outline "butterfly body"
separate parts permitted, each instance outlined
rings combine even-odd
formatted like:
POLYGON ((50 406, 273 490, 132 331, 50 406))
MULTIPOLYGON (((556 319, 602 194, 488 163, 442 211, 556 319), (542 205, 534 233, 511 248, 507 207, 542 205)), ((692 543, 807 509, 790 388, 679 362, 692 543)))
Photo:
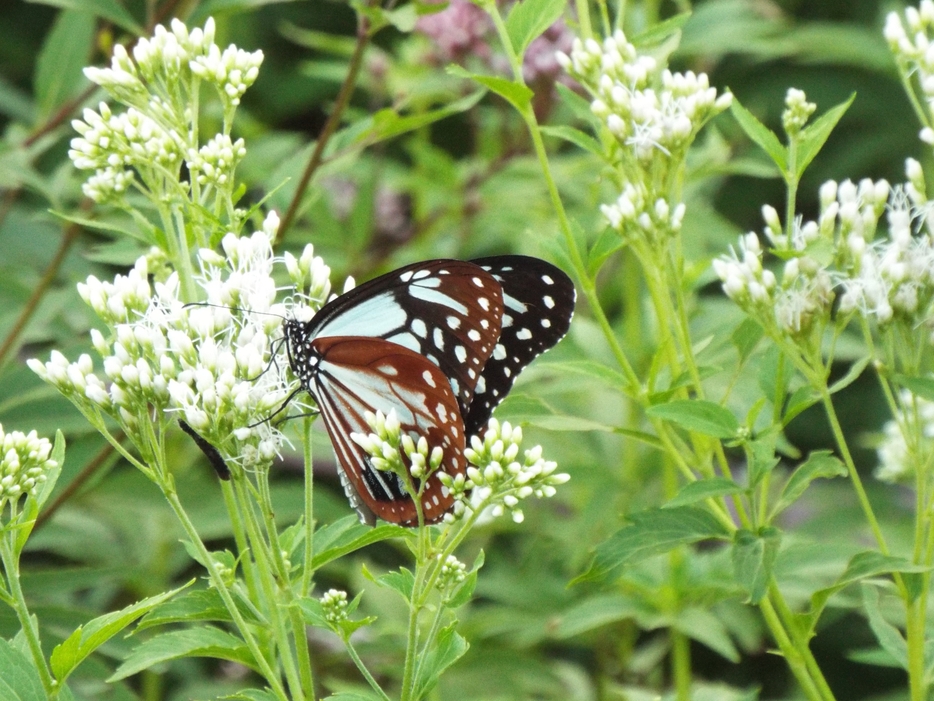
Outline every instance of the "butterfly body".
MULTIPOLYGON (((303 388, 315 398, 333 445, 347 496, 364 519, 372 522, 374 515, 401 525, 418 525, 418 510, 396 474, 375 470, 364 450, 351 437, 352 433, 370 433, 365 412, 396 412, 403 434, 426 438, 430 446, 443 448, 441 470, 453 476, 466 472, 464 452, 468 436, 481 430, 520 372, 535 356, 554 345, 566 333, 574 306, 574 287, 565 274, 545 261, 519 256, 502 256, 475 261, 433 260, 406 266, 361 285, 329 302, 309 321, 287 320, 284 328, 289 361, 303 388)), ((435 475, 430 476, 420 499, 424 523, 438 522, 454 503, 435 475)))

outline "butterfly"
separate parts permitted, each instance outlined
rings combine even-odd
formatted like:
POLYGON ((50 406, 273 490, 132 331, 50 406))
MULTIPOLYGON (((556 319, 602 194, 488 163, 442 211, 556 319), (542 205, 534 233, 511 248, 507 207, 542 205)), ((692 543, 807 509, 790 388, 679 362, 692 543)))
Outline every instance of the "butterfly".
MULTIPOLYGON (((329 301, 309 321, 285 320, 284 335, 289 362, 301 385, 314 398, 334 448, 345 493, 363 521, 373 524, 375 517, 408 527, 419 524, 415 503, 395 474, 374 469, 366 452, 351 437, 351 433, 371 433, 365 414, 395 410, 403 433, 426 438, 430 446, 441 446, 444 456, 439 469, 453 476, 466 472, 465 446, 469 436, 480 432, 522 371, 536 356, 555 345, 568 331, 577 295, 569 277, 550 263, 526 256, 508 255, 465 261, 441 259, 410 264, 369 281, 329 301)), ((429 477, 420 501, 424 523, 438 523, 454 504, 435 473, 429 477)))

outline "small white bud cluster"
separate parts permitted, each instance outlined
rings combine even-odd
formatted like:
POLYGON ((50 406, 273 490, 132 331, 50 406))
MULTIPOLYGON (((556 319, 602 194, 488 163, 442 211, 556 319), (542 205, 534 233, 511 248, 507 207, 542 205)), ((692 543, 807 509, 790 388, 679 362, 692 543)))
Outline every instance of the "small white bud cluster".
POLYGON ((0 516, 2 516, 7 503, 16 503, 21 496, 26 495, 35 496, 42 484, 46 482, 48 472, 57 466, 56 462, 50 459, 52 445, 47 438, 39 438, 35 429, 28 434, 17 431, 6 433, 0 425, 0 516))
POLYGON ((672 209, 665 198, 658 198, 653 202, 647 202, 646 187, 641 183, 634 184, 627 181, 619 198, 609 205, 601 205, 600 209, 612 227, 624 235, 637 230, 641 236, 651 241, 657 238, 658 233, 674 235, 680 232, 686 208, 683 202, 672 209))
POLYGON ((333 624, 338 624, 348 619, 348 608, 349 604, 346 592, 332 588, 323 594, 320 600, 326 620, 333 624))
POLYGON ((303 297, 308 305, 314 308, 318 308, 326 302, 331 293, 330 270, 321 257, 314 255, 314 248, 312 244, 307 244, 298 258, 289 252, 284 253, 284 262, 292 284, 303 297))
POLYGON ((196 279, 208 299, 205 305, 187 306, 179 299, 179 280, 176 273, 150 291, 145 257, 141 258, 128 276, 118 276, 112 285, 90 278, 80 289, 82 296, 110 328, 110 339, 96 329, 91 332, 93 345, 102 358, 106 382, 94 375, 92 358, 84 354, 73 364, 55 350, 47 364, 31 358, 29 366, 87 413, 103 412, 117 419, 133 440, 145 441, 147 433, 142 427, 176 413, 228 458, 245 466, 267 464, 276 456, 283 437, 266 420, 294 388, 294 381, 284 374, 289 365, 285 356, 270 364, 271 341, 279 331, 284 307, 274 304, 276 287, 272 274, 273 261, 270 237, 264 230, 247 237, 228 236, 224 240, 225 258, 212 251, 201 250, 201 275, 196 279), (242 303, 239 309, 230 309, 231 302, 242 303))
POLYGON ((881 481, 892 483, 906 483, 914 481, 918 466, 927 464, 934 449, 934 402, 914 396, 906 390, 899 394, 900 405, 906 409, 899 411, 895 417, 884 425, 882 442, 877 449, 877 454, 879 463, 874 473, 875 477, 881 481), (916 443, 914 452, 909 450, 905 437, 905 432, 922 437, 916 443), (914 425, 915 421, 913 417, 917 418, 918 425, 914 425))
POLYGON ((804 91, 794 88, 789 88, 786 94, 785 103, 786 107, 782 114, 782 122, 784 130, 789 136, 793 136, 800 132, 806 124, 811 115, 816 111, 817 105, 807 101, 804 91))
POLYGON ((443 450, 438 446, 430 448, 424 435, 415 437, 401 433, 401 426, 394 408, 386 416, 379 410, 375 414, 366 411, 365 418, 373 432, 369 434, 351 432, 351 438, 367 452, 375 469, 394 473, 403 476, 408 462, 408 474, 415 479, 424 480, 439 469, 443 458, 443 450), (403 454, 407 460, 403 462, 403 454))
POLYGON ((444 592, 464 582, 467 576, 467 569, 465 564, 452 555, 448 555, 442 565, 436 586, 440 591, 444 592))
POLYGON ((710 87, 707 74, 673 73, 667 69, 660 72, 654 57, 639 55, 622 31, 618 30, 601 45, 594 40, 575 39, 570 57, 560 52, 556 56, 561 66, 595 96, 591 108, 625 149, 644 165, 662 154, 667 157, 685 150, 705 122, 730 106, 732 97, 729 93, 718 96, 715 88, 710 87))
POLYGON ((471 436, 471 446, 464 451, 469 464, 465 475, 450 476, 444 473, 440 475, 441 482, 456 498, 454 510, 444 517, 448 523, 476 511, 482 511, 481 519, 499 517, 508 511, 517 524, 525 519, 519 502, 530 497, 547 498, 557 493, 555 487, 568 481, 571 477, 565 473, 556 473, 557 463, 543 459, 541 445, 524 452, 524 461, 518 459, 522 435, 521 428, 491 418, 482 439, 477 436, 471 436))
MULTIPOLYGON (((921 97, 927 104, 929 121, 934 111, 934 43, 931 38, 934 33, 934 3, 930 0, 922 0, 918 8, 912 7, 905 8, 904 23, 897 12, 888 13, 883 33, 896 60, 900 71, 904 77, 916 80, 921 92, 921 97)), ((934 130, 926 126, 920 133, 920 139, 927 144, 934 145, 934 130)))
POLYGON ((246 154, 245 143, 242 138, 234 142, 225 134, 218 134, 198 150, 192 148, 188 150, 187 163, 192 177, 197 179, 199 184, 204 185, 224 186, 233 181, 233 173, 239 163, 246 154))

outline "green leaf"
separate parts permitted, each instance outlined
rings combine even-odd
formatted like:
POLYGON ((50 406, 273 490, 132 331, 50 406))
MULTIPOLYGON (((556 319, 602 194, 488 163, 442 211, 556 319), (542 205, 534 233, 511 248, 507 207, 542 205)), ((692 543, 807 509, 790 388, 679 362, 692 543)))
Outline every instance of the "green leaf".
POLYGON ((375 113, 372 118, 372 128, 363 132, 359 135, 358 140, 374 143, 389 139, 421 128, 451 116, 468 110, 475 106, 484 95, 486 91, 476 91, 439 109, 417 114, 403 116, 389 107, 375 113))
POLYGON ((435 644, 427 653, 422 655, 414 684, 413 698, 424 698, 427 694, 437 683, 442 673, 467 652, 469 646, 465 639, 454 630, 455 623, 440 632, 435 644))
POLYGON ((418 14, 414 3, 409 3, 390 10, 385 10, 383 14, 387 21, 398 30, 403 33, 411 33, 414 29, 418 18, 418 14))
POLYGON ((692 17, 692 12, 684 12, 673 16, 661 22, 657 23, 642 31, 630 39, 630 43, 637 47, 643 47, 655 45, 662 43, 675 33, 680 31, 687 22, 692 17))
POLYGON ((906 388, 913 394, 920 398, 930 401, 934 401, 934 378, 928 377, 911 377, 903 375, 895 375, 893 379, 900 385, 906 388))
POLYGON ((108 613, 92 620, 76 629, 71 635, 53 649, 50 659, 50 665, 53 673, 59 682, 63 682, 74 669, 95 650, 138 618, 187 587, 190 583, 184 586, 140 601, 119 611, 108 613))
POLYGON ((471 599, 477 583, 479 571, 483 565, 485 558, 485 552, 481 550, 475 560, 473 567, 464 580, 444 602, 447 607, 452 609, 457 608, 467 603, 471 599))
POLYGON ((903 669, 908 670, 908 663, 907 644, 900 631, 887 621, 883 617, 879 604, 879 593, 877 587, 863 582, 862 589, 863 601, 870 627, 881 647, 894 658, 903 669))
POLYGON ((364 692, 342 692, 326 697, 325 701, 385 701, 383 697, 374 693, 364 692))
MULTIPOLYGON (((216 589, 210 588, 185 593, 152 609, 139 623, 136 630, 174 623, 180 623, 196 621, 231 621, 230 613, 216 589)), ((232 595, 242 617, 250 624, 264 624, 265 622, 257 616, 254 608, 244 601, 235 590, 232 595)))
MULTIPOLYGON (((603 159, 606 157, 605 150, 596 139, 580 130, 569 126, 544 126, 539 129, 543 134, 564 140, 577 146, 583 150, 591 153, 603 159)), ((620 238, 619 234, 615 232, 617 240, 620 238)))
POLYGON ((748 602, 756 606, 765 595, 772 575, 772 569, 780 544, 780 532, 776 529, 769 527, 760 529, 758 534, 743 528, 735 533, 731 554, 735 578, 748 593, 748 602))
POLYGON ((529 44, 559 19, 563 13, 566 5, 565 0, 522 0, 514 5, 507 18, 505 23, 510 42, 517 55, 522 58, 529 44))
POLYGON ((644 608, 631 597, 613 593, 611 594, 596 594, 571 607, 557 616, 557 624, 554 630, 554 637, 561 639, 571 638, 599 628, 603 626, 633 617, 644 612, 644 608))
POLYGON ((280 701, 280 697, 268 690, 252 689, 246 689, 237 692, 231 695, 220 697, 226 701, 280 701))
POLYGON ((763 124, 750 112, 744 108, 734 96, 731 106, 731 111, 734 117, 747 136, 762 148, 776 164, 782 173, 786 174, 788 169, 786 150, 776 135, 763 124))
POLYGON ((906 573, 919 573, 928 571, 932 568, 919 565, 915 565, 905 558, 888 556, 882 554, 876 551, 866 551, 855 554, 849 561, 845 570, 835 582, 830 586, 817 591, 811 596, 810 611, 803 616, 806 631, 808 635, 812 634, 819 618, 829 599, 836 593, 856 582, 869 578, 897 572, 906 573))
POLYGON ((808 385, 804 385, 795 390, 788 399, 784 414, 782 420, 783 425, 786 426, 798 415, 815 404, 820 401, 820 396, 815 389, 808 385))
POLYGON ((744 363, 750 356, 764 335, 764 330, 761 325, 751 318, 747 317, 736 328, 731 335, 730 339, 732 343, 737 349, 741 363, 744 363))
POLYGON ((107 681, 112 682, 125 678, 163 662, 188 657, 207 657, 227 660, 241 664, 255 670, 256 664, 248 648, 240 638, 212 626, 205 626, 197 628, 174 631, 156 636, 138 645, 107 681))
POLYGON ((315 539, 316 551, 312 564, 313 569, 317 569, 330 562, 369 545, 396 537, 407 538, 413 537, 410 530, 394 525, 381 525, 374 528, 361 524, 355 516, 348 516, 316 533, 315 539))
POLYGON ((485 87, 510 102, 518 111, 523 112, 529 107, 534 93, 526 86, 520 83, 503 78, 471 73, 457 65, 449 65, 446 70, 450 75, 469 79, 485 87))
POLYGON ((600 126, 600 121, 592 111, 589 101, 568 87, 561 83, 556 83, 555 86, 560 97, 562 103, 570 109, 574 117, 578 120, 589 124, 597 130, 600 126))
POLYGON ((860 377, 863 371, 871 360, 870 356, 866 355, 852 364, 844 377, 832 384, 829 388, 831 394, 838 392, 847 387, 860 377))
POLYGON ((720 477, 714 477, 689 483, 682 488, 675 497, 668 501, 662 508, 670 508, 692 504, 710 498, 714 498, 743 492, 744 488, 728 478, 720 477))
POLYGON ((734 438, 739 430, 739 424, 735 416, 727 409, 715 403, 704 400, 678 400, 672 402, 651 406, 645 412, 650 416, 662 419, 676 424, 687 430, 718 438, 734 438))
POLYGON ((411 571, 403 567, 396 571, 387 573, 373 580, 381 586, 387 587, 395 591, 407 602, 411 600, 415 582, 414 575, 411 571))
POLYGON ((0 690, 0 697, 6 701, 47 701, 48 697, 45 692, 37 670, 25 654, 10 644, 7 640, 0 638, 0 690))
POLYGON ((748 482, 750 488, 755 488, 765 475, 769 474, 779 462, 779 458, 775 454, 776 445, 778 434, 774 432, 768 432, 758 437, 749 444, 750 452, 750 460, 748 482))
POLYGON ((585 418, 555 413, 557 412, 541 399, 522 394, 512 393, 503 402, 497 410, 497 416, 503 419, 507 419, 513 422, 533 425, 555 431, 592 431, 615 432, 619 429, 585 418))
POLYGON ((36 64, 35 86, 37 103, 42 116, 49 116, 88 83, 82 72, 91 55, 96 29, 96 20, 92 14, 75 10, 65 10, 59 13, 44 42, 36 64))
MULTIPOLYGON (((78 10, 110 21, 133 34, 139 35, 143 34, 143 29, 132 16, 118 0, 28 0, 26 1, 62 8, 68 10, 78 10)), ((80 65, 86 65, 86 56, 80 65)))
POLYGON ((807 167, 816 156, 839 121, 854 101, 857 94, 853 93, 848 100, 830 109, 819 118, 803 129, 796 137, 798 144, 795 167, 796 175, 799 179, 807 167))
POLYGON ((678 546, 709 539, 728 539, 730 534, 726 527, 710 512, 699 507, 683 506, 649 510, 630 516, 631 525, 625 526, 596 548, 596 556, 590 570, 575 581, 583 581, 600 577, 617 567, 638 562, 652 556, 667 552, 678 546))
POLYGON ((626 393, 628 386, 626 378, 620 373, 601 363, 585 360, 570 360, 566 361, 546 362, 537 362, 537 367, 550 369, 557 373, 570 373, 582 375, 598 381, 603 385, 626 393))
POLYGON ((693 607, 688 607, 679 612, 672 622, 672 627, 708 647, 732 662, 736 663, 740 662, 740 655, 721 620, 709 610, 693 607))
POLYGON ((627 245, 626 241, 620 236, 619 232, 609 226, 606 226, 591 247, 588 253, 588 271, 594 276, 610 255, 623 248, 627 245))
POLYGON ((847 477, 847 470, 844 464, 828 450, 812 452, 804 463, 797 467, 784 486, 778 501, 772 513, 772 518, 793 503, 801 496, 813 480, 821 478, 847 477))

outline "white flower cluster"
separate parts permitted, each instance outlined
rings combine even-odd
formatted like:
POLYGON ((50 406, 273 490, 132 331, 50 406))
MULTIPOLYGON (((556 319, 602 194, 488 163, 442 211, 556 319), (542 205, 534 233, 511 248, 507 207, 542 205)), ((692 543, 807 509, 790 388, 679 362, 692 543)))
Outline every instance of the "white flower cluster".
POLYGON ((448 555, 441 567, 437 585, 438 590, 444 591, 465 581, 467 574, 467 569, 465 564, 457 559, 454 555, 448 555))
POLYGON ((772 318, 782 332, 792 336, 807 335, 817 319, 829 320, 835 287, 841 287, 840 312, 847 314, 855 311, 882 324, 890 321, 897 312, 925 322, 933 281, 934 249, 930 235, 912 235, 912 222, 918 212, 908 193, 921 197, 924 186, 916 161, 909 161, 908 169, 913 183, 892 189, 886 181, 826 182, 820 189, 821 214, 816 221, 795 221, 790 236, 784 233, 777 211, 769 206, 762 207, 766 234, 775 255, 785 260, 780 283, 773 272, 762 267, 763 250, 755 233, 744 234, 737 250, 714 261, 713 267, 729 297, 768 324, 772 318), (875 240, 879 220, 886 210, 890 238, 875 240))
POLYGON ((160 426, 173 412, 232 461, 247 467, 268 463, 277 454, 283 435, 267 421, 294 388, 294 381, 286 377, 287 359, 281 356, 271 363, 272 344, 287 308, 276 302, 271 241, 279 219, 272 213, 261 230, 246 238, 228 234, 222 243, 225 256, 209 250, 200 251, 201 273, 197 279, 206 299, 204 304, 186 306, 180 298, 177 272, 150 288, 146 258, 141 258, 128 276, 118 276, 112 284, 91 278, 80 289, 82 296, 110 328, 111 338, 92 330, 92 343, 103 360, 104 380, 94 374, 92 358, 85 354, 72 364, 57 351, 47 363, 31 359, 28 365, 87 413, 103 412, 116 418, 139 446, 145 446, 151 423, 160 426))
POLYGON ((406 468, 402 455, 408 459, 408 474, 415 479, 424 480, 438 470, 443 458, 443 451, 439 446, 429 449, 426 438, 422 436, 415 440, 409 434, 401 434, 401 425, 394 408, 385 416, 380 410, 375 413, 366 412, 365 419, 374 432, 367 434, 352 432, 350 437, 367 452, 375 469, 394 473, 401 476, 405 474, 406 468))
POLYGON ((332 588, 323 594, 320 600, 326 620, 333 624, 337 624, 348 619, 348 608, 349 604, 346 592, 332 588))
POLYGON ((183 158, 198 184, 225 185, 233 180, 234 169, 245 153, 243 141, 232 142, 227 133, 217 135, 201 148, 189 141, 197 131, 189 127, 197 117, 186 105, 190 104, 189 91, 196 77, 214 85, 225 106, 225 117, 238 104, 245 91, 256 79, 263 56, 261 51, 248 53, 232 45, 222 52, 214 43, 214 21, 210 18, 203 29, 188 30, 180 20, 173 20, 170 31, 157 25, 153 37, 141 39, 134 48, 132 59, 123 46, 116 45, 110 68, 85 68, 89 79, 105 88, 111 96, 129 107, 124 114, 115 114, 102 102, 98 112, 86 108, 81 119, 71 123, 80 136, 72 140, 69 154, 77 168, 96 171, 84 185, 84 193, 96 202, 119 201, 134 181, 133 168, 139 173, 143 185, 153 194, 160 192, 160 182, 176 180, 183 158))
POLYGON ((556 493, 555 487, 568 481, 571 477, 566 473, 556 473, 557 463, 543 459, 541 445, 524 451, 524 461, 517 460, 522 439, 522 429, 491 418, 482 439, 478 436, 470 436, 471 447, 466 449, 465 456, 470 463, 464 475, 450 476, 442 472, 438 478, 456 497, 453 512, 445 515, 445 521, 450 522, 477 511, 481 512, 479 521, 501 517, 507 510, 517 524, 524 520, 524 515, 519 506, 520 501, 529 497, 548 498, 556 493))
MULTIPOLYGON (((906 8, 904 13, 905 23, 896 11, 888 14, 884 30, 884 35, 903 75, 915 77, 923 98, 927 103, 930 118, 934 113, 934 43, 931 36, 934 29, 934 2, 930 0, 922 0, 918 8, 910 7, 906 8)), ((926 127, 921 130, 920 139, 929 144, 934 144, 934 129, 926 127)))
POLYGON ((583 42, 576 38, 570 57, 560 52, 557 57, 563 68, 584 85, 595 97, 591 107, 613 135, 643 163, 651 161, 658 151, 668 156, 683 151, 708 119, 729 107, 732 97, 729 93, 718 96, 715 88, 710 87, 706 74, 674 73, 666 69, 659 74, 655 58, 639 54, 622 32, 618 30, 611 36, 606 38, 602 45, 592 39, 583 42))
POLYGON ((647 204, 648 195, 644 184, 627 182, 619 198, 613 203, 599 207, 612 227, 623 233, 635 226, 642 235, 651 239, 655 232, 664 232, 674 235, 680 231, 686 209, 684 203, 679 203, 673 210, 666 199, 661 197, 657 198, 652 203, 647 204))
POLYGON ((934 402, 914 396, 906 390, 900 393, 901 406, 911 408, 914 401, 915 410, 901 411, 896 418, 887 422, 883 429, 883 440, 877 451, 879 464, 875 471, 875 477, 882 481, 894 483, 912 481, 919 466, 927 463, 934 449, 934 402), (922 436, 917 448, 922 454, 912 455, 905 440, 905 428, 915 420, 910 416, 915 416, 920 425, 909 428, 910 435, 922 436))
POLYGON ((50 458, 52 445, 48 439, 38 437, 35 429, 28 434, 17 431, 6 433, 0 425, 0 516, 8 502, 14 503, 24 494, 35 496, 39 488, 47 480, 47 473, 58 464, 50 458))

